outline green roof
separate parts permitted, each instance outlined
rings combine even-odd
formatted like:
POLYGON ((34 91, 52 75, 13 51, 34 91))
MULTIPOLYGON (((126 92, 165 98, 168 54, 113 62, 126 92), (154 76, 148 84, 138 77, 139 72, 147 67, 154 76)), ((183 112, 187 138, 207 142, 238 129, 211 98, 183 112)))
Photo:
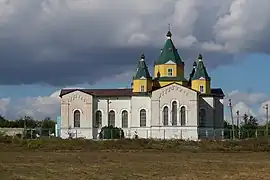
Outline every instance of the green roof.
POLYGON ((182 64, 184 63, 181 59, 178 53, 176 48, 175 47, 171 38, 172 35, 170 31, 168 31, 167 35, 167 39, 160 55, 158 59, 155 63, 155 65, 164 64, 165 64, 170 61, 171 61, 177 64, 182 64))
POLYGON ((202 55, 200 54, 198 58, 198 60, 194 75, 193 74, 192 80, 197 80, 201 78, 203 78, 207 80, 211 80, 210 76, 209 76, 202 60, 202 55))
POLYGON ((188 81, 183 77, 159 77, 158 80, 161 81, 188 81))
POLYGON ((133 79, 137 79, 137 80, 142 78, 146 78, 147 79, 151 78, 151 76, 148 70, 147 66, 145 62, 145 57, 143 53, 141 56, 141 60, 139 62, 137 66, 136 74, 133 79))

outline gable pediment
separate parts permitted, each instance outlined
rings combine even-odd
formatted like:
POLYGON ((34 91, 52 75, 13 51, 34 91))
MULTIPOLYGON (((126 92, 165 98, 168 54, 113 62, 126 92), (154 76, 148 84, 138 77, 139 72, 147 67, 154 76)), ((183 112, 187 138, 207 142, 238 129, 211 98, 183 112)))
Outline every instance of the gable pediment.
POLYGON ((158 93, 160 98, 170 93, 181 93, 185 95, 183 96, 189 96, 189 94, 193 94, 195 93, 197 94, 198 92, 192 89, 190 89, 184 86, 177 83, 174 83, 170 84, 154 91, 153 92, 154 94, 158 93))
POLYGON ((171 60, 169 60, 169 61, 164 64, 177 64, 171 60))
POLYGON ((139 79, 145 79, 147 78, 143 76, 139 79))
POLYGON ((85 103, 90 102, 92 98, 92 95, 84 92, 83 90, 77 89, 75 90, 70 92, 62 96, 62 102, 68 102, 77 101, 81 101, 85 103))

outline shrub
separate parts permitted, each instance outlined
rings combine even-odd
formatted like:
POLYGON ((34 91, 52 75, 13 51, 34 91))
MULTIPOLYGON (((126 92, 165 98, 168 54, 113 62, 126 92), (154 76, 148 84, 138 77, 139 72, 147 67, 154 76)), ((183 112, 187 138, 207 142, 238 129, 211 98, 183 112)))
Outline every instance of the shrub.
POLYGON ((124 133, 122 129, 120 128, 115 127, 111 126, 104 126, 106 127, 102 127, 101 132, 99 134, 99 139, 123 139, 124 137, 124 133))
POLYGON ((24 137, 23 135, 24 139, 36 139, 37 137, 37 130, 29 129, 25 129, 24 132, 24 137))

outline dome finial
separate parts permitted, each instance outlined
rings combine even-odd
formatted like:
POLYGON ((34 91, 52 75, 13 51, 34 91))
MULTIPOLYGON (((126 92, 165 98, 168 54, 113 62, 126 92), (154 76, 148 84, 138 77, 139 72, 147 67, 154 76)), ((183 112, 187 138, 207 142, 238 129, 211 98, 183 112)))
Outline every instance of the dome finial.
POLYGON ((203 58, 201 54, 199 54, 198 59, 198 60, 202 60, 203 58))
POLYGON ((168 24, 168 30, 167 35, 166 33, 167 38, 171 38, 172 35, 171 30, 171 26, 172 25, 168 24))
POLYGON ((193 66, 194 69, 197 65, 196 61, 194 61, 193 66))
POLYGON ((141 60, 145 60, 145 56, 143 52, 141 55, 141 60))

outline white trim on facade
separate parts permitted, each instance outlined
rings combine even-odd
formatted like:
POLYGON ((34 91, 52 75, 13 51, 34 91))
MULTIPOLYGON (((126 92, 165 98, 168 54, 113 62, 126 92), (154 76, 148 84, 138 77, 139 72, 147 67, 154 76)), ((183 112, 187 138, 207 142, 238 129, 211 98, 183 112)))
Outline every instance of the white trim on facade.
POLYGON ((166 127, 171 126, 170 123, 170 116, 171 118, 170 113, 171 115, 170 110, 171 112, 170 108, 171 109, 169 105, 168 104, 164 104, 160 110, 161 124, 159 125, 166 127), (164 125, 164 120, 163 111, 165 107, 168 107, 168 125, 164 125))
POLYGON ((178 113, 179 113, 179 125, 182 126, 182 125, 181 120, 181 115, 182 117, 181 112, 182 114, 181 109, 183 106, 185 109, 185 125, 183 125, 183 126, 187 126, 188 122, 188 117, 187 119, 188 115, 188 111, 189 111, 186 105, 180 105, 178 113))
POLYGON ((119 116, 121 127, 122 128, 123 128, 122 117, 122 115, 123 111, 127 111, 128 115, 128 127, 130 127, 130 111, 126 108, 124 108, 120 110, 119 116))
POLYGON ((80 114, 83 114, 83 111, 80 109, 76 108, 72 110, 72 114, 74 115, 74 113, 76 110, 80 111, 80 114))
POLYGON ((177 109, 178 109, 180 104, 179 100, 175 99, 173 99, 170 101, 170 105, 172 108, 172 104, 175 100, 177 103, 177 109))
POLYGON ((146 127, 147 127, 149 115, 148 109, 146 108, 139 108, 138 113, 137 111, 138 115, 138 123, 139 127, 143 128, 146 127), (140 119, 140 114, 141 110, 145 110, 146 114, 146 126, 140 126, 141 118, 140 119))

